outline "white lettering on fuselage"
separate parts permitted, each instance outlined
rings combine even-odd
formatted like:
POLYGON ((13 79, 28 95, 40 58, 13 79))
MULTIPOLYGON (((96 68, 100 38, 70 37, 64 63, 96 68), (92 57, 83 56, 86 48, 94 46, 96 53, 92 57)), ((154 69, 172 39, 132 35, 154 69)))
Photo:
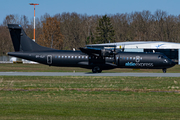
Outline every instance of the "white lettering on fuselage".
POLYGON ((134 56, 136 57, 123 57, 124 60, 130 60, 131 61, 132 59, 136 61, 135 62, 129 62, 125 63, 125 66, 130 66, 143 67, 152 67, 155 65, 152 63, 140 63, 142 59, 142 57, 138 56, 134 56))
POLYGON ((145 67, 153 67, 154 66, 153 63, 136 63, 136 66, 145 67))
POLYGON ((129 62, 124 64, 126 65, 124 66, 131 66, 144 67, 153 67, 154 66, 153 63, 137 63, 129 62))
POLYGON ((45 56, 43 55, 37 55, 34 57, 39 58, 45 58, 45 56))

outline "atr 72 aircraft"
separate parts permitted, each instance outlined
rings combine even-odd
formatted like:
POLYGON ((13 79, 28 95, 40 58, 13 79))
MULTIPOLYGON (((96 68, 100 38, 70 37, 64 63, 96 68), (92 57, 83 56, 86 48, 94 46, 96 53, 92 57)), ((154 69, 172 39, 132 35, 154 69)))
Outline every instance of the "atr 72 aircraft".
POLYGON ((60 50, 58 50, 41 46, 36 43, 26 35, 26 34, 21 26, 22 25, 14 24, 8 24, 8 26, 12 40, 15 52, 9 52, 8 55, 13 56, 20 58, 29 60, 44 64, 51 66, 77 67, 87 68, 88 69, 92 69, 93 74, 94 73, 100 73, 103 71, 101 70, 106 70, 116 68, 130 68, 151 69, 162 69, 165 74, 167 68, 173 67, 176 64, 171 59, 167 58, 164 54, 160 53, 155 53, 133 52, 125 52, 119 51, 114 48, 115 49, 104 49, 94 48, 88 47, 80 48, 80 51, 60 50))

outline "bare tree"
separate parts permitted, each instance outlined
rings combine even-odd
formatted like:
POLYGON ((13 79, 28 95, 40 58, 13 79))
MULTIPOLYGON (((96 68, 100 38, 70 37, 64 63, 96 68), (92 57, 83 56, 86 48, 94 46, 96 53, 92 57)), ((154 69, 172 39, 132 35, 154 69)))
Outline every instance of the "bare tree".
POLYGON ((3 25, 6 26, 8 24, 18 24, 19 22, 19 16, 17 15, 9 14, 11 15, 7 15, 3 22, 3 25))
POLYGON ((50 18, 46 18, 46 22, 44 23, 43 24, 43 33, 41 34, 40 35, 38 42, 40 44, 44 46, 53 48, 58 49, 62 49, 63 41, 63 35, 61 34, 60 27, 60 22, 56 20, 58 19, 54 17, 48 17, 50 18))

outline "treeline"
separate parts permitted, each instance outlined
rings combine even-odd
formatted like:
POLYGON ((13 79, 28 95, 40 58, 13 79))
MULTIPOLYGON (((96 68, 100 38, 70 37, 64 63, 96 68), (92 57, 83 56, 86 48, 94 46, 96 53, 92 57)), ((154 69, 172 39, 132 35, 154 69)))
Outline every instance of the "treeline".
MULTIPOLYGON (((36 42, 44 46, 60 49, 68 50, 72 50, 73 48, 77 49, 86 45, 87 44, 91 44, 96 43, 96 34, 99 20, 103 17, 100 15, 94 15, 90 16, 85 14, 71 13, 66 13, 58 14, 51 16, 47 13, 40 17, 41 18, 36 18, 36 42)), ((178 16, 168 15, 166 11, 157 10, 154 14, 149 11, 135 12, 122 14, 118 13, 113 15, 107 15, 110 19, 110 21, 114 30, 115 35, 114 36, 114 42, 137 41, 159 41, 176 42, 180 42, 180 15, 178 16)), ((21 24, 29 37, 33 39, 33 19, 29 20, 25 15, 21 16, 15 15, 7 15, 0 27, 0 51, 1 55, 7 54, 5 53, 13 50, 13 48, 9 33, 7 28, 7 24, 12 23, 21 24)))

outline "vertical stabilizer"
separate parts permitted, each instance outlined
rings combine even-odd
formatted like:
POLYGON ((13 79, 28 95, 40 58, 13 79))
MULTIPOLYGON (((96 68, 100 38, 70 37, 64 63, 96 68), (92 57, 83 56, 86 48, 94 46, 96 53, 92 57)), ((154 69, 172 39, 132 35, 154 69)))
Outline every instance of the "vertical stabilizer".
POLYGON ((44 47, 39 45, 33 41, 33 40, 28 37, 21 26, 22 25, 14 24, 8 24, 8 26, 10 33, 14 48, 14 49, 16 52, 19 51, 24 51, 22 52, 31 51, 44 51, 53 50, 50 48, 44 47))

